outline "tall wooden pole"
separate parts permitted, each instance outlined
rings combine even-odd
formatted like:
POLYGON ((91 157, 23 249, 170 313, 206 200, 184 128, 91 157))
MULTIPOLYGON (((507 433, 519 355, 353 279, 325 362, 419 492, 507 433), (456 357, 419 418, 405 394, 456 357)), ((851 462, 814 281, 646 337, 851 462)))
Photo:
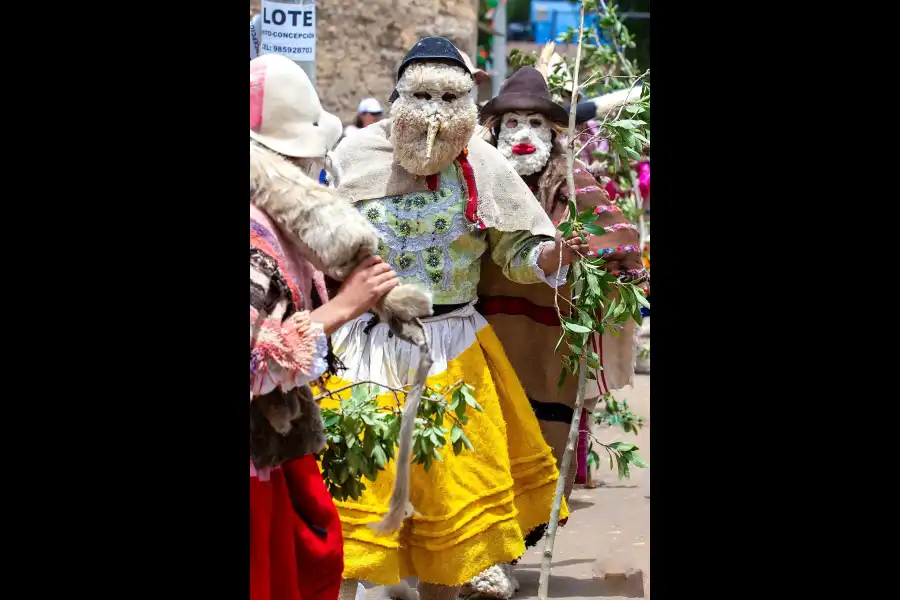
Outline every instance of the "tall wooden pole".
MULTIPOLYGON (((579 435, 581 416, 586 390, 586 377, 587 373, 586 356, 582 355, 579 364, 579 373, 578 386, 573 418, 560 467, 560 472, 547 529, 540 571, 538 596, 539 600, 548 600, 549 587, 554 547, 565 488, 565 478, 569 470, 579 435)), ((576 117, 576 112, 574 104, 575 92, 578 88, 583 39, 585 9, 582 1, 580 9, 578 44, 576 50, 575 68, 573 75, 573 104, 569 114, 569 125, 566 148, 567 156, 567 173, 568 197, 573 199, 577 206, 577 194, 575 193, 574 166, 575 157, 574 152, 576 117)), ((573 220, 577 215, 569 215, 573 220)))

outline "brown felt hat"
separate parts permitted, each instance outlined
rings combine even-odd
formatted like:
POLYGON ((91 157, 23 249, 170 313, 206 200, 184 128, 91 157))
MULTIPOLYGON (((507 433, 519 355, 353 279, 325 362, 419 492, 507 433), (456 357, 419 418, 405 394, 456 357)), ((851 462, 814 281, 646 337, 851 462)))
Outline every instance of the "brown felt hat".
POLYGON ((481 110, 482 116, 501 115, 508 112, 525 111, 531 111, 539 113, 560 124, 566 124, 568 120, 568 115, 565 109, 551 100, 550 93, 543 75, 533 67, 527 66, 521 68, 504 83, 496 97, 487 102, 481 110))

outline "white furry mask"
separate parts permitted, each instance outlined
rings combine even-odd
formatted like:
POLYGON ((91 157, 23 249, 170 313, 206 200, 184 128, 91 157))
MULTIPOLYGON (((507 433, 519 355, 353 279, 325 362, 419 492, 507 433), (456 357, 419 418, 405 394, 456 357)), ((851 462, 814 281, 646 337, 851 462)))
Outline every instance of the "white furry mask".
POLYGON ((552 145, 552 131, 546 117, 538 113, 520 112, 512 112, 503 114, 497 142, 497 148, 520 176, 526 176, 539 172, 545 167, 550 157, 552 145))
POLYGON ((398 97, 391 107, 392 127, 391 138, 395 159, 404 169, 416 175, 432 175, 448 167, 467 145, 475 129, 477 121, 477 109, 470 93, 474 85, 474 80, 459 67, 438 63, 415 63, 406 69, 397 85, 398 97))

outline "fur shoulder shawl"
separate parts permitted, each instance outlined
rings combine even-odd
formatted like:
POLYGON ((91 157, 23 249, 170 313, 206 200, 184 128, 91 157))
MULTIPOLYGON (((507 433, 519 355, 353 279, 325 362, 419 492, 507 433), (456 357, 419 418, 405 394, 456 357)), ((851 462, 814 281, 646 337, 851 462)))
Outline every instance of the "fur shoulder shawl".
POLYGON ((378 241, 376 232, 360 213, 335 190, 323 186, 304 174, 302 170, 270 150, 250 140, 250 201, 269 216, 277 225, 287 240, 296 246, 296 250, 319 270, 341 282, 358 263, 360 256, 375 253, 378 241))

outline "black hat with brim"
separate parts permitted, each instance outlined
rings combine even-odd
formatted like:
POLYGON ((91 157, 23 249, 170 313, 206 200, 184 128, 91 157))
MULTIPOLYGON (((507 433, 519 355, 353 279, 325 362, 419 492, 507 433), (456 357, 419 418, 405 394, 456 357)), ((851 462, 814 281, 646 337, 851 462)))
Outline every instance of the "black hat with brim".
MULTIPOLYGON (((399 66, 397 76, 398 82, 407 67, 415 62, 446 62, 460 67, 468 74, 474 78, 473 74, 455 46, 448 39, 441 37, 427 37, 418 41, 409 51, 399 66)), ((393 102, 398 98, 399 94, 395 88, 388 101, 393 102)))
POLYGON ((480 114, 484 117, 495 115, 501 115, 508 112, 534 112, 544 115, 553 121, 565 125, 568 121, 568 113, 563 107, 551 100, 546 82, 542 74, 532 67, 522 67, 504 83, 498 95, 482 107, 480 114))

